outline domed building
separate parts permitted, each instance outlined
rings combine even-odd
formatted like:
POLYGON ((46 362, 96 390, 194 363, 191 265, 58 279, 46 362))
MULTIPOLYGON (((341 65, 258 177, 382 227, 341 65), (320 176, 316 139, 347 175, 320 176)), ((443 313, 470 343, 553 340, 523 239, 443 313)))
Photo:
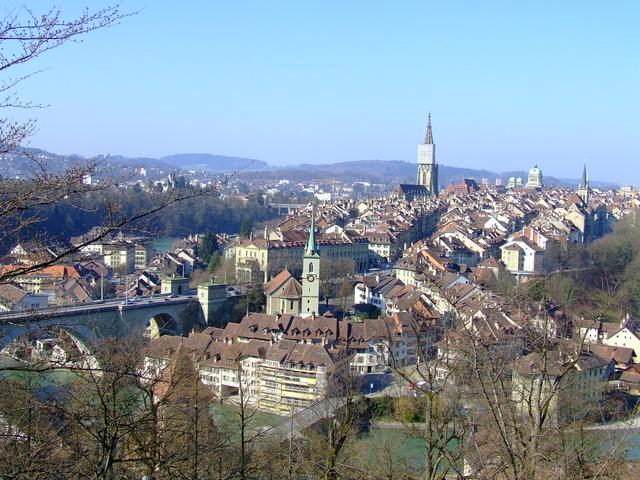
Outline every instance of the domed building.
POLYGON ((534 167, 530 169, 528 173, 527 182, 525 188, 533 190, 541 190, 543 185, 542 180, 542 173, 540 169, 536 164, 534 167))

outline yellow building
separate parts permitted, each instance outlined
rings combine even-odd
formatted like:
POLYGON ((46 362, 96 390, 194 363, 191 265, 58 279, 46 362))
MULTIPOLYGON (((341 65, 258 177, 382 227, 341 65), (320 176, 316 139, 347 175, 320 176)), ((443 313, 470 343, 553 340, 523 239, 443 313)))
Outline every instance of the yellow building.
POLYGON ((188 338, 168 335, 155 338, 146 349, 143 370, 145 378, 158 378, 180 349, 192 358, 202 382, 220 397, 237 395, 242 387, 246 401, 263 409, 279 413, 287 413, 304 408, 327 397, 336 396, 331 390, 337 375, 339 381, 347 373, 349 358, 344 348, 316 344, 302 343, 295 340, 281 339, 272 343, 268 340, 254 339, 230 343, 216 340, 214 335, 226 336, 227 330, 212 329, 207 333, 191 333, 188 338))
MULTIPOLYGON (((286 241, 266 239, 240 240, 235 248, 236 258, 236 276, 239 282, 265 282, 285 269, 296 275, 301 275, 306 236, 302 241, 286 241)), ((341 235, 329 235, 323 234, 316 237, 319 255, 325 260, 335 261, 352 260, 357 271, 363 271, 368 268, 369 260, 368 242, 365 238, 358 236, 347 238, 341 235)))
POLYGON ((293 340, 280 340, 267 351, 265 358, 258 367, 258 404, 261 408, 282 413, 286 413, 303 408, 318 400, 330 396, 328 380, 341 372, 347 367, 346 357, 344 350, 330 349, 322 345, 299 343, 293 340))
POLYGON ((369 251, 372 258, 377 261, 385 261, 389 262, 395 260, 399 254, 399 250, 397 238, 391 233, 387 231, 383 231, 381 232, 371 232, 367 234, 368 246, 369 251))
POLYGON ((104 261, 107 267, 114 269, 118 269, 122 271, 122 273, 132 273, 135 269, 135 246, 132 244, 123 242, 121 243, 112 243, 104 246, 104 261))
POLYGON ((504 263, 506 267, 509 271, 522 271, 524 268, 524 253, 520 247, 515 244, 511 244, 513 245, 505 246, 502 250, 501 259, 504 263))
POLYGON ((532 414, 536 416, 546 414, 553 425, 560 425, 587 415, 590 409, 598 405, 601 399, 604 383, 613 369, 613 361, 604 359, 592 352, 583 349, 575 360, 575 353, 553 350, 544 355, 535 352, 515 360, 512 365, 512 399, 517 411, 524 415, 532 414))

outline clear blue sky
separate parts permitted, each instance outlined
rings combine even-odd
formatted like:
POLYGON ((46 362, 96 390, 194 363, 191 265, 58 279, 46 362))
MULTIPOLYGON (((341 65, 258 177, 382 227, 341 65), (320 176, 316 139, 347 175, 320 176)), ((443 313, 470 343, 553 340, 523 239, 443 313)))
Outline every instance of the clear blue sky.
MULTIPOLYGON (((592 179, 640 183, 640 2, 636 1, 405 1, 220 1, 192 2, 124 0, 123 9, 143 11, 118 25, 86 36, 81 44, 69 44, 41 58, 35 67, 47 69, 21 85, 22 96, 50 105, 37 113, 39 129, 31 144, 57 153, 110 154, 157 157, 173 153, 202 152, 258 158, 273 164, 317 163, 363 159, 416 160, 417 145, 423 137, 428 110, 432 110, 438 161, 442 164, 495 170, 526 169, 536 163, 549 175, 578 178, 584 158, 588 161, 592 179)), ((82 2, 64 1, 60 6, 71 15, 77 12, 82 2)))

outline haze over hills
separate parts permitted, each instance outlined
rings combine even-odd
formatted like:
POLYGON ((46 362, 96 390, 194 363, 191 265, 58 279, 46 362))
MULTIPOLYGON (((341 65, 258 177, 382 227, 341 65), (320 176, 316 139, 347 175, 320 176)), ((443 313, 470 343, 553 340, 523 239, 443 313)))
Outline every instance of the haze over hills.
MULTIPOLYGON (((264 169, 268 166, 266 162, 253 159, 238 157, 207 154, 199 154, 188 153, 165 156, 159 159, 147 157, 127 157, 119 155, 97 156, 104 167, 115 167, 119 166, 134 167, 154 167, 165 170, 179 169, 186 170, 203 170, 211 172, 229 172, 237 170, 247 171, 264 169)), ((2 156, 2 163, 0 167, 0 175, 7 176, 29 176, 34 166, 33 159, 37 160, 47 169, 54 173, 58 173, 75 164, 85 161, 87 157, 74 154, 62 155, 35 148, 25 148, 23 154, 7 154, 2 156)))
MULTIPOLYGON (((108 166, 153 167, 166 171, 174 169, 205 171, 216 173, 221 173, 239 170, 238 177, 250 179, 259 171, 260 178, 267 180, 289 179, 295 181, 336 179, 351 182, 358 181, 383 184, 414 183, 416 179, 417 163, 397 160, 362 160, 346 161, 322 164, 302 164, 298 166, 278 166, 270 165, 265 161, 241 157, 217 155, 205 153, 185 153, 165 156, 160 158, 138 157, 132 158, 118 155, 98 157, 108 166)), ((527 171, 516 171, 496 173, 485 169, 474 169, 440 165, 439 172, 441 186, 445 187, 451 182, 457 183, 464 178, 474 178, 479 183, 485 177, 492 185, 498 177, 505 185, 509 177, 522 177, 526 182, 527 171)), ((34 148, 29 148, 24 150, 42 162, 45 167, 53 172, 59 172, 87 158, 79 155, 61 155, 34 148)), ((0 167, 0 176, 28 176, 34 164, 26 155, 14 154, 3 155, 0 167)), ((579 183, 578 179, 557 178, 544 174, 544 184, 553 185, 575 186, 579 183)), ((591 181, 592 186, 607 187, 618 187, 614 182, 591 181)))
MULTIPOLYGON (((416 183, 417 163, 394 160, 357 160, 323 164, 304 164, 294 167, 273 167, 260 173, 262 178, 274 180, 284 178, 299 181, 314 179, 333 179, 348 181, 360 181, 383 184, 416 183)), ((479 184, 483 178, 488 179, 489 183, 494 184, 497 177, 501 178, 504 186, 510 177, 522 177, 526 183, 527 171, 514 171, 498 173, 483 169, 473 169, 450 166, 440 164, 439 169, 439 184, 445 188, 451 182, 458 183, 464 178, 474 178, 479 184)), ((544 175, 544 184, 575 187, 579 183, 579 179, 562 179, 544 175)), ((591 181, 592 186, 611 187, 617 187, 615 183, 591 181)), ((246 177, 251 177, 249 172, 240 175, 246 177)))
POLYGON ((184 169, 203 170, 214 172, 221 172, 232 171, 241 169, 248 170, 259 170, 269 167, 266 162, 259 160, 240 157, 216 155, 205 153, 186 153, 184 154, 176 154, 167 156, 160 158, 160 161, 170 165, 174 165, 184 169))

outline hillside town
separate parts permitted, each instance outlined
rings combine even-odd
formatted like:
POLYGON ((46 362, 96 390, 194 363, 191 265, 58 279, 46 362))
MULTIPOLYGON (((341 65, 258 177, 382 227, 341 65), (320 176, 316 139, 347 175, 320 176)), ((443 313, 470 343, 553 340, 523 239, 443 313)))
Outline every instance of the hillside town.
MULTIPOLYGON (((574 378, 599 401, 604 389, 640 393, 640 324, 627 312, 614 322, 583 318, 550 303, 513 307, 504 287, 531 284, 563 269, 562 252, 574 245, 587 245, 604 236, 640 206, 635 190, 601 191, 590 187, 586 163, 580 184, 575 190, 544 185, 541 168, 533 166, 526 180, 512 178, 506 187, 465 179, 440 191, 430 117, 424 142, 419 147, 418 184, 399 184, 387 195, 365 199, 337 198, 289 207, 285 215, 241 235, 205 232, 177 240, 159 253, 152 237, 131 233, 106 234, 99 226, 67 242, 77 252, 60 262, 53 262, 62 246, 19 242, 1 260, 3 274, 18 273, 0 287, 1 306, 7 312, 69 307, 120 298, 126 305, 148 298, 189 294, 197 285, 220 284, 225 292, 218 305, 188 331, 165 329, 167 323, 151 317, 145 331, 151 341, 145 353, 145 374, 160 377, 178 355, 188 354, 203 384, 218 398, 234 401, 240 393, 257 408, 282 414, 304 409, 325 398, 342 395, 341 382, 350 375, 365 378, 433 365, 440 385, 456 379, 449 364, 464 357, 470 337, 507 351, 513 370, 513 398, 525 403, 527 386, 540 370, 540 357, 526 340, 532 330, 565 347, 553 350, 552 360, 561 364, 575 354, 574 378), (36 269, 30 267, 50 260, 52 265, 36 269), (258 291, 258 304, 248 301, 258 291)), ((64 349, 72 350, 73 343, 42 334, 28 337, 33 353, 52 351, 51 359, 66 357, 64 349)), ((554 416, 565 410, 557 404, 554 416)))
POLYGON ((0 479, 290 480, 633 480, 640 465, 640 182, 636 141, 638 2, 603 3, 453 2, 251 2, 98 2, 25 5, 10 0, 0 14, 0 479))

